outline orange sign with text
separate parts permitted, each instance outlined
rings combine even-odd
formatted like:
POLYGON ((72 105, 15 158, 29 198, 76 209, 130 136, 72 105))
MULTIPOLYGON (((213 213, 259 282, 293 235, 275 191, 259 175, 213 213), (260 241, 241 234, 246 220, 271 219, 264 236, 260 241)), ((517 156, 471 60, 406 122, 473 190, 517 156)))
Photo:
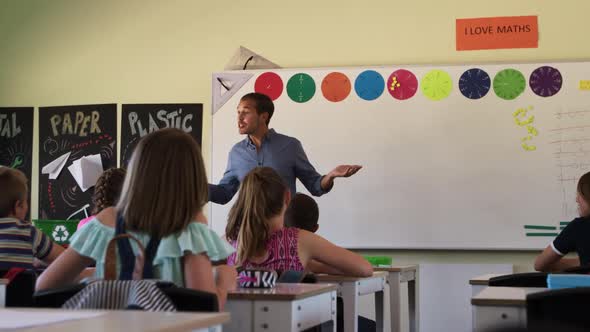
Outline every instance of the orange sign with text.
POLYGON ((511 48, 538 48, 538 23, 537 16, 515 16, 513 17, 499 17, 483 18, 461 19, 456 19, 456 50, 508 49, 511 48))

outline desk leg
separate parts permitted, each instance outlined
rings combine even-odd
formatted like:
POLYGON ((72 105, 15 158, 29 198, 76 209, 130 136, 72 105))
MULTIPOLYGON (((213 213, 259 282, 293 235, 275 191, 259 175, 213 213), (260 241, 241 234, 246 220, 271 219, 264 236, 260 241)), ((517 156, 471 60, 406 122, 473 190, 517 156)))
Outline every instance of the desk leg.
POLYGON ((4 308, 6 304, 6 290, 7 286, 5 284, 1 284, 3 285, 0 285, 0 308, 4 308))
POLYGON ((409 324, 410 328, 410 332, 419 332, 419 296, 418 292, 419 278, 419 267, 415 272, 415 276, 413 280, 408 280, 408 291, 409 311, 410 319, 409 324))
POLYGON ((359 295, 358 286, 359 282, 341 282, 341 293, 343 300, 343 318, 344 332, 358 332, 358 299, 359 295))
POLYGON ((402 321, 401 314, 401 297, 400 276, 400 272, 390 272, 388 276, 387 281, 389 285, 390 293, 390 314, 391 332, 401 332, 402 321))
POLYGON ((380 292, 375 292, 375 309, 376 327, 376 331, 379 332, 383 332, 384 330, 384 312, 385 308, 384 303, 384 291, 378 291, 380 292))

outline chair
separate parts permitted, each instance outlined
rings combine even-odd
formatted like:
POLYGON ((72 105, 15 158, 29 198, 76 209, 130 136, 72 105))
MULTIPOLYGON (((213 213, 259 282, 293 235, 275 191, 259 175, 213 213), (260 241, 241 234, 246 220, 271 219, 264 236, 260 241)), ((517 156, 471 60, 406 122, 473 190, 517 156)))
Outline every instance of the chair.
POLYGON ((587 304, 590 303, 590 287, 580 287, 578 288, 571 288, 552 290, 527 295, 526 301, 527 319, 527 325, 532 328, 540 328, 552 324, 566 324, 570 326, 589 329, 590 327, 590 316, 588 313, 587 304))
MULTIPOLYGON (((156 286, 175 304, 177 311, 210 312, 217 312, 219 308, 216 294, 185 288, 177 287, 173 284, 168 282, 159 282, 156 286)), ((77 284, 68 286, 36 292, 33 297, 35 307, 52 308, 60 308, 68 300, 84 288, 86 284, 77 284)))
MULTIPOLYGON (((35 271, 31 270, 24 270, 14 277, 11 282, 6 287, 5 307, 33 307, 33 294, 35 289, 36 277, 35 271)), ((0 276, 5 276, 10 269, 0 269, 0 276)))
POLYGON ((548 273, 542 272, 532 272, 530 273, 521 273, 498 276, 489 279, 488 286, 520 287, 536 287, 547 288, 547 277, 548 273))

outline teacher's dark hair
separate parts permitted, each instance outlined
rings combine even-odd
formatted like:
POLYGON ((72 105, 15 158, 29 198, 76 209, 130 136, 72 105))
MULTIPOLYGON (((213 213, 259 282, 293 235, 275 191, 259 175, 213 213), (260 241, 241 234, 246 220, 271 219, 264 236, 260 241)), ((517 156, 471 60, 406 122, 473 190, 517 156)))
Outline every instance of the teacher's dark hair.
POLYGON ((255 102, 257 114, 267 113, 269 114, 268 118, 266 122, 267 127, 274 112, 274 104, 272 100, 268 96, 264 94, 253 92, 255 93, 249 93, 245 95, 241 98, 241 101, 249 100, 255 102))

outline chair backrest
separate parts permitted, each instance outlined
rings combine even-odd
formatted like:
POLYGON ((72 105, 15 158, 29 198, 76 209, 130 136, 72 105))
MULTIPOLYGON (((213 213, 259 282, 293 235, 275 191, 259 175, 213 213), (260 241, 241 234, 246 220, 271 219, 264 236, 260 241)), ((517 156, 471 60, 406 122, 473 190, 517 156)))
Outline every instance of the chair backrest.
POLYGON ((547 277, 548 273, 542 272, 533 272, 531 273, 522 273, 505 275, 494 277, 489 279, 489 286, 517 287, 547 287, 547 277))
POLYGON ((526 301, 527 319, 527 325, 532 328, 541 327, 551 324, 559 323, 577 327, 590 328, 590 317, 587 306, 590 301, 590 287, 580 287, 578 288, 571 288, 551 290, 527 295, 526 301))
MULTIPOLYGON (((220 311, 216 294, 185 288, 176 287, 174 284, 167 282, 158 282, 156 286, 175 304, 177 311, 210 312, 215 312, 220 311)), ((64 303, 86 287, 85 283, 36 292, 33 297, 35 307, 52 308, 58 308, 62 307, 64 303)))
POLYGON ((210 312, 215 312, 219 311, 219 306, 217 296, 217 294, 195 290, 193 289, 177 287, 170 283, 158 283, 158 287, 164 294, 168 296, 175 305, 178 311, 210 312))
POLYGON ((35 307, 48 308, 61 308, 63 304, 73 296, 83 289, 87 285, 83 284, 74 284, 74 285, 39 291, 34 293, 33 298, 33 303, 35 307))
MULTIPOLYGON (((35 271, 31 270, 25 270, 17 274, 8 285, 6 291, 5 303, 6 307, 33 307, 33 294, 35 289, 36 275, 35 271)), ((5 276, 9 269, 0 269, 0 277, 5 276)))

